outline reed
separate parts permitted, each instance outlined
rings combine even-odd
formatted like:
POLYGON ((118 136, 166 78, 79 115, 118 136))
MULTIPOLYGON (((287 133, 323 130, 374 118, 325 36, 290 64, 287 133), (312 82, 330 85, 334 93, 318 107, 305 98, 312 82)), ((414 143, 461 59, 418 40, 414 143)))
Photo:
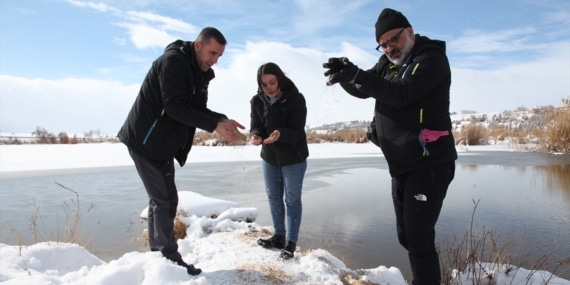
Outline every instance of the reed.
POLYGON ((513 277, 518 273, 519 267, 531 271, 526 280, 531 280, 530 276, 541 270, 550 272, 542 284, 549 284, 549 282, 561 268, 570 264, 570 258, 554 261, 554 265, 550 271, 546 268, 552 263, 551 257, 552 253, 548 252, 538 258, 532 258, 530 253, 514 255, 517 247, 512 238, 504 237, 496 230, 491 230, 484 227, 476 227, 475 222, 475 214, 480 201, 473 201, 474 205, 471 217, 469 229, 461 236, 451 235, 437 245, 440 258, 443 285, 469 285, 464 283, 459 283, 460 278, 470 280, 470 285, 485 284, 494 284, 501 273, 513 277))

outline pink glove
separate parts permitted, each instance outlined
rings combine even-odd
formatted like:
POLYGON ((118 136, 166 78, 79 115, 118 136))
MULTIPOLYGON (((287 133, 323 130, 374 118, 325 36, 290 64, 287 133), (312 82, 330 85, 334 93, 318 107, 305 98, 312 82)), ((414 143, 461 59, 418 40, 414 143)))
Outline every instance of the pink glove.
POLYGON ((420 139, 424 144, 426 143, 430 143, 438 140, 440 137, 449 135, 449 131, 445 130, 446 131, 439 131, 435 130, 423 129, 420 134, 420 139))

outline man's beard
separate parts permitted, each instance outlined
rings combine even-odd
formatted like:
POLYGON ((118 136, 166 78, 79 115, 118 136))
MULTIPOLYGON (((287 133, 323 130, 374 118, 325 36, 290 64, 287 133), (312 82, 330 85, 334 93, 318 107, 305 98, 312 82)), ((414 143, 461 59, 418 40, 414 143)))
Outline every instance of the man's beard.
POLYGON ((409 55, 414 46, 415 41, 414 40, 413 35, 411 38, 407 33, 406 36, 406 42, 402 49, 400 51, 400 55, 399 57, 395 59, 391 58, 388 54, 386 54, 387 58, 394 64, 400 66, 403 64, 409 55))

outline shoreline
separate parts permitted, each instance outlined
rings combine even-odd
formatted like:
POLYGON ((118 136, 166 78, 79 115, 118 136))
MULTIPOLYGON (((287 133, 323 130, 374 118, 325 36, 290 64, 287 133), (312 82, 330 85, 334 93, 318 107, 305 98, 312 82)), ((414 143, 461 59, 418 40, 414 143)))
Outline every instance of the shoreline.
MULTIPOLYGON (((77 144, 71 145, 53 144, 0 145, 0 178, 14 175, 18 176, 33 171, 40 173, 46 173, 50 171, 81 171, 87 169, 95 169, 103 167, 128 167, 133 166, 132 160, 129 155, 126 147, 121 143, 92 143, 88 144, 77 144)), ((260 161, 260 147, 247 144, 243 146, 193 146, 188 158, 187 164, 211 162, 260 161)), ((380 149, 371 143, 356 144, 350 143, 323 143, 319 144, 309 144, 309 160, 325 158, 370 157, 383 157, 380 149)), ((509 152, 518 151, 509 146, 501 144, 502 145, 470 146, 456 146, 457 152, 462 155, 474 151, 502 151, 509 152)))

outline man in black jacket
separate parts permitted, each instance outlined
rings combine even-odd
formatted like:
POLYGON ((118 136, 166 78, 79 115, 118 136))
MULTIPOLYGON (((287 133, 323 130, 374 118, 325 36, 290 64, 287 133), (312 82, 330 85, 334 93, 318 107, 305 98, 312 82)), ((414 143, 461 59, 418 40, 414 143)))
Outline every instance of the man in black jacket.
POLYGON ((331 58, 323 66, 329 69, 324 73, 328 78, 328 85, 339 83, 346 92, 358 98, 374 98, 376 102, 374 112, 375 126, 379 144, 389 166, 389 171, 392 178, 392 194, 396 217, 398 238, 401 245, 408 251, 414 285, 440 284, 441 278, 438 254, 435 247, 435 225, 439 216, 448 187, 454 176, 457 155, 451 129, 451 121, 449 115, 449 92, 451 81, 451 73, 444 42, 430 39, 424 36, 416 35, 405 16, 397 11, 387 8, 381 12, 375 26, 375 38, 378 44, 377 50, 384 53, 372 68, 365 71, 360 69, 345 58, 331 58))
POLYGON ((154 61, 143 82, 138 95, 118 135, 119 139, 126 145, 149 197, 148 230, 149 245, 152 251, 161 251, 166 258, 186 268, 189 274, 196 275, 202 273, 200 269, 184 262, 178 250, 178 245, 174 238, 173 225, 178 203, 178 197, 174 175, 174 158, 183 167, 191 148, 196 127, 210 132, 216 132, 229 141, 237 141, 240 137, 237 128, 245 129, 239 122, 229 119, 223 114, 212 111, 207 106, 209 81, 214 78, 214 72, 211 68, 218 60, 225 50, 226 40, 219 30, 211 27, 203 29, 194 42, 178 40, 168 45, 163 54, 154 61))

